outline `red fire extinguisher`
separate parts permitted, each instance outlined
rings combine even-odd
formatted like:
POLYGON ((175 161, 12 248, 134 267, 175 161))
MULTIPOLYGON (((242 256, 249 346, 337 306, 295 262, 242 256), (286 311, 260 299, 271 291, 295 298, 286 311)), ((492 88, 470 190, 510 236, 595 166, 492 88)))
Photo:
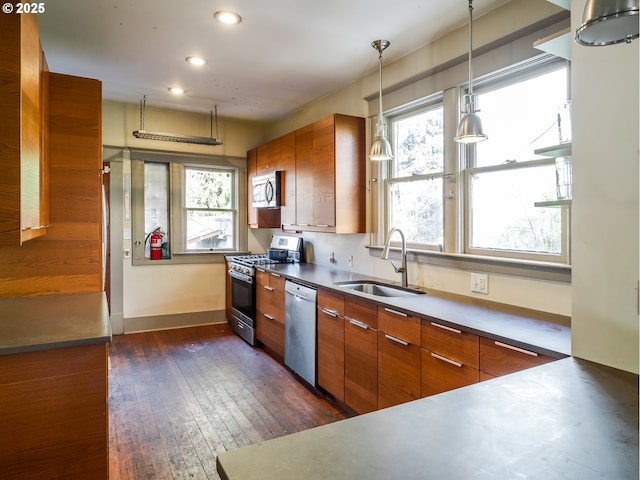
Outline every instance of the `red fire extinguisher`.
POLYGON ((158 260, 162 259, 162 241, 163 233, 162 229, 158 226, 150 235, 150 260, 158 260))

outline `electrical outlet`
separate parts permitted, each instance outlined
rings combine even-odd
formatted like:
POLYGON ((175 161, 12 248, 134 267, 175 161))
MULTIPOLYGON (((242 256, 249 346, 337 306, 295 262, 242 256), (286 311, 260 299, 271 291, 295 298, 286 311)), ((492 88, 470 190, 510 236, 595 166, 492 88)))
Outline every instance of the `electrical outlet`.
POLYGON ((488 275, 486 274, 475 273, 471 273, 471 291, 484 294, 488 294, 488 275))

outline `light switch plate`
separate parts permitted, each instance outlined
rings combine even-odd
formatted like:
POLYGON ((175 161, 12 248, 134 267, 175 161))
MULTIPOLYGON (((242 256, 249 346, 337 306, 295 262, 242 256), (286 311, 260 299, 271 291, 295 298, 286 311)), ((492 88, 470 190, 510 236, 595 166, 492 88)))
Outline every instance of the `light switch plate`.
POLYGON ((471 291, 477 293, 488 294, 488 275, 479 273, 471 273, 471 291))

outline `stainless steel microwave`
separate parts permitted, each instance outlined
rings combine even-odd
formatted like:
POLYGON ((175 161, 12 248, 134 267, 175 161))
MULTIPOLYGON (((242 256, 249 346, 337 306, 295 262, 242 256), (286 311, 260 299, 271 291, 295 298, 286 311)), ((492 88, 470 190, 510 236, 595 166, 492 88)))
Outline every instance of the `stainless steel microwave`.
POLYGON ((251 206, 254 207, 266 207, 275 208, 281 206, 281 183, 282 171, 275 171, 261 176, 256 176, 252 178, 251 187, 251 199, 252 197, 251 206))

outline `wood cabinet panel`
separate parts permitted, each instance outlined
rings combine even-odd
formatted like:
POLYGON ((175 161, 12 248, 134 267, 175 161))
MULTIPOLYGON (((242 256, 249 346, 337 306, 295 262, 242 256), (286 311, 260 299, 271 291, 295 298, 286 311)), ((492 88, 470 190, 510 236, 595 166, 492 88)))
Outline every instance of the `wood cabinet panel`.
POLYGON ((479 368, 479 337, 448 326, 441 323, 423 319, 421 329, 421 347, 436 353, 478 370, 479 368))
MULTIPOLYGON (((421 349, 421 375, 422 379, 421 394, 423 397, 466 386, 475 383, 479 382, 479 371, 475 368, 456 361, 452 359, 428 350, 421 349)), ((452 351, 453 355, 457 352, 452 351)))
POLYGON ((384 408, 420 398, 421 386, 421 356, 419 347, 406 342, 402 343, 395 338, 382 331, 378 331, 378 408, 384 408))
POLYGON ((107 343, 4 356, 0 356, 0 406, 3 434, 0 438, 0 463, 3 467, 2 477, 18 479, 46 478, 51 479, 108 479, 107 343))
POLYGON ((281 181, 281 191, 282 205, 280 209, 280 223, 283 225, 291 225, 295 223, 296 213, 296 136, 294 131, 280 138, 281 145, 279 170, 283 171, 281 181))
POLYGON ((547 363, 555 360, 554 358, 509 345, 505 343, 499 342, 485 338, 480 338, 480 370, 485 373, 492 376, 497 376, 504 375, 547 363))
POLYGON ((3 146, 0 156, 2 167, 0 174, 0 188, 3 193, 0 203, 0 245, 16 245, 45 235, 48 203, 45 196, 47 191, 44 156, 45 146, 43 142, 45 101, 43 86, 43 70, 46 66, 40 44, 37 18, 36 14, 0 15, 0 104, 3 117, 0 121, 0 142, 3 146))
POLYGON ((378 384, 377 375, 377 304, 363 299, 352 297, 345 297, 345 403, 358 413, 367 413, 377 409, 377 388, 378 384))
MULTIPOLYGON (((47 75, 49 83, 49 153, 50 177, 50 226, 46 236, 37 241, 28 242, 21 246, 3 246, 0 250, 0 262, 3 266, 0 276, 0 296, 38 295, 100 291, 102 287, 102 164, 101 83, 96 80, 51 73, 47 75)), ((4 132, 0 130, 0 136, 4 137, 4 132)))
POLYGON ((343 314, 344 310, 344 296, 324 289, 318 289, 317 302, 318 306, 317 327, 317 369, 318 385, 332 395, 337 401, 344 402, 345 382, 345 330, 343 314))
POLYGON ((335 117, 327 117, 313 124, 313 162, 313 225, 321 227, 336 227, 335 179, 336 170, 334 149, 335 141, 335 117))
POLYGON ((421 321, 419 318, 394 309, 382 306, 378 306, 378 329, 383 332, 410 343, 419 347, 420 345, 421 321))
POLYGON ((345 320, 345 403, 355 411, 360 414, 375 411, 378 407, 377 382, 377 331, 371 328, 364 328, 360 325, 354 324, 352 320, 345 320))
POLYGON ((278 275, 257 269, 256 272, 256 338, 266 347, 280 357, 280 359, 284 358, 284 338, 285 334, 284 329, 285 314, 284 301, 284 278, 278 275))
POLYGON ((313 203, 314 195, 313 146, 313 125, 309 125, 300 129, 295 132, 296 166, 296 215, 295 222, 297 226, 302 227, 308 226, 314 224, 314 207, 313 203))

